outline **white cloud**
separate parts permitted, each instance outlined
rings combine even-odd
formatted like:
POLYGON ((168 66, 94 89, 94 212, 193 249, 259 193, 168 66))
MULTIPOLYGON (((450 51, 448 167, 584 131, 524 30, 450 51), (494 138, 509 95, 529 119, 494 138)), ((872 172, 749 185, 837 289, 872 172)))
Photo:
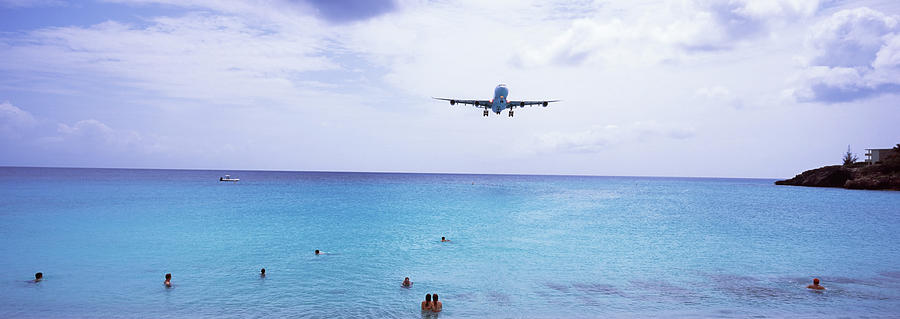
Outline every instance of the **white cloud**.
POLYGON ((302 29, 291 29, 259 22, 251 18, 194 13, 179 17, 162 17, 151 19, 145 27, 111 21, 88 27, 73 26, 42 29, 28 33, 24 38, 6 39, 6 46, 0 46, 0 68, 31 74, 64 74, 76 81, 97 80, 113 83, 118 86, 143 89, 159 97, 213 101, 224 104, 249 104, 260 99, 301 100, 317 93, 299 84, 314 79, 304 76, 304 72, 330 70, 340 67, 322 53, 330 49, 328 42, 322 40, 324 33, 313 23, 302 29))
MULTIPOLYGON (((679 32, 685 36, 678 39, 680 44, 692 49, 725 49, 730 48, 741 41, 754 36, 766 34, 783 25, 810 17, 819 9, 819 0, 739 0, 721 1, 702 0, 690 2, 682 19, 674 25, 685 28, 679 32)), ((676 27, 671 31, 678 31, 676 27)))
POLYGON ((9 101, 0 102, 0 135, 6 138, 18 138, 23 134, 22 130, 28 129, 38 124, 32 114, 13 105, 9 101))
POLYGON ((835 13, 829 18, 812 28, 810 37, 807 43, 813 50, 813 65, 836 67, 868 67, 875 58, 877 53, 885 43, 885 37, 898 30, 897 18, 868 8, 864 7, 850 10, 843 10, 835 13))
POLYGON ((42 145, 58 150, 81 151, 85 150, 124 151, 138 151, 146 153, 154 150, 158 145, 151 144, 136 131, 115 129, 95 119, 81 120, 71 125, 63 123, 57 123, 54 131, 52 126, 45 125, 52 123, 44 119, 37 119, 30 113, 7 102, 0 103, 0 136, 8 140, 13 140, 19 145, 42 145))
POLYGON ((722 86, 703 87, 697 90, 696 94, 699 96, 712 99, 727 99, 732 97, 732 92, 727 88, 722 86))
POLYGON ((553 152, 557 151, 572 152, 596 152, 602 150, 611 144, 619 142, 623 133, 619 127, 614 125, 608 125, 604 126, 594 126, 585 131, 575 132, 552 132, 537 136, 537 140, 535 144, 536 150, 542 152, 553 152))
POLYGON ((92 119, 78 121, 74 125, 69 125, 62 123, 58 124, 57 132, 60 134, 52 140, 56 142, 67 143, 75 142, 80 147, 90 146, 103 147, 132 148, 140 145, 141 141, 141 137, 137 132, 131 131, 118 131, 99 121, 92 119))
POLYGON ((876 57, 871 66, 875 69, 883 69, 896 68, 900 67, 900 36, 895 35, 886 37, 885 42, 876 54, 876 57))
POLYGON ((522 52, 512 58, 514 64, 524 66, 539 66, 548 64, 575 65, 592 62, 640 65, 657 63, 675 59, 682 59, 693 51, 712 51, 732 48, 746 40, 762 34, 767 34, 777 27, 811 17, 819 7, 819 1, 788 0, 734 1, 679 1, 662 4, 655 2, 629 2, 625 5, 610 4, 611 8, 592 16, 574 20, 566 31, 559 33, 552 41, 522 52))
POLYGON ((810 52, 807 58, 809 65, 803 72, 794 94, 797 99, 803 101, 817 101, 829 103, 844 102, 887 93, 900 92, 900 68, 898 68, 898 49, 900 49, 900 24, 897 17, 864 7, 836 12, 832 16, 813 27, 807 43, 810 52))
POLYGON ((593 153, 605 151, 622 143, 641 143, 659 139, 687 139, 694 136, 695 130, 691 127, 682 125, 662 124, 655 121, 636 122, 626 125, 596 125, 581 131, 552 132, 536 135, 534 141, 524 148, 530 151, 541 153, 553 153, 557 152, 572 153, 593 153))
POLYGON ((57 0, 0 0, 0 7, 15 8, 35 7, 54 6, 62 6, 67 5, 65 1, 57 0))
POLYGON ((695 94, 698 97, 716 104, 731 107, 738 109, 742 108, 744 105, 743 101, 733 92, 729 88, 719 85, 713 85, 715 86, 702 87, 698 89, 695 94))

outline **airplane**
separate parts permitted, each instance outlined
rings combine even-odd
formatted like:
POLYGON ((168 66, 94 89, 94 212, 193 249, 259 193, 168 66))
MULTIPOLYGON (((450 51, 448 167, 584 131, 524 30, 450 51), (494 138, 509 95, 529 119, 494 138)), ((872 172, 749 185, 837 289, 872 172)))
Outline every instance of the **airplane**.
POLYGON ((509 108, 509 117, 513 117, 514 113, 513 110, 517 107, 540 105, 543 107, 547 107, 549 103, 558 102, 561 100, 530 101, 516 101, 507 99, 509 91, 505 84, 499 84, 494 91, 494 98, 491 100, 464 100, 432 97, 435 99, 440 100, 449 101, 451 106, 458 104, 456 103, 473 105, 477 108, 484 108, 483 116, 488 116, 490 110, 497 114, 500 114, 502 110, 509 108))

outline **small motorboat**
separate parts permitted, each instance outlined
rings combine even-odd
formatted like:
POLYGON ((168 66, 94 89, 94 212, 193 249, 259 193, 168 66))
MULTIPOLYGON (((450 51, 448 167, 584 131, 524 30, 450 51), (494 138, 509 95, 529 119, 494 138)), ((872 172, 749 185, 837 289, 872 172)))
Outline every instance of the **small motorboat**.
POLYGON ((220 177, 219 181, 230 182, 236 182, 240 180, 239 178, 231 178, 231 176, 229 175, 225 175, 224 177, 220 177))

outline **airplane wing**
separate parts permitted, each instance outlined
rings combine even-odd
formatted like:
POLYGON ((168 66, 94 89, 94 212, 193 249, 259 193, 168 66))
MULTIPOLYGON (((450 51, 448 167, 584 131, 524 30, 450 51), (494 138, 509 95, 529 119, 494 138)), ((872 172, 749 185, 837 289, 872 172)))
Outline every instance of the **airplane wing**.
POLYGON ((482 108, 491 106, 491 102, 487 100, 464 100, 458 99, 438 98, 433 98, 440 100, 449 101, 451 105, 460 104, 464 104, 472 105, 477 108, 482 108))
POLYGON ((557 100, 535 101, 517 101, 509 100, 507 105, 511 108, 529 106, 540 105, 544 107, 546 107, 551 103, 555 102, 559 102, 561 100, 557 100))

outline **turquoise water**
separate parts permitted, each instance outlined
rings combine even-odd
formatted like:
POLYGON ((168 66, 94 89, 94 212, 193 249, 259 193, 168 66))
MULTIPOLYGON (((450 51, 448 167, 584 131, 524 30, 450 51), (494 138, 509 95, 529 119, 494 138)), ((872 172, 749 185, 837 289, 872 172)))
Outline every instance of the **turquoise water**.
POLYGON ((422 318, 418 306, 426 293, 438 293, 445 307, 439 318, 678 317, 899 317, 900 305, 900 192, 890 192, 774 186, 771 180, 604 177, 149 170, 0 168, 0 317, 331 317, 422 318), (829 289, 824 294, 804 289, 815 276, 829 289), (242 179, 237 183, 219 183, 217 178, 226 173, 242 179), (173 273, 173 289, 162 285, 164 273, 173 273), (44 282, 28 283, 36 271, 44 272, 44 282), (409 290, 399 286, 406 275, 415 283, 409 290), (264 266, 269 276, 261 280, 257 273, 264 266), (329 253, 315 257, 315 248, 329 253), (453 241, 441 244, 441 235, 453 241))

